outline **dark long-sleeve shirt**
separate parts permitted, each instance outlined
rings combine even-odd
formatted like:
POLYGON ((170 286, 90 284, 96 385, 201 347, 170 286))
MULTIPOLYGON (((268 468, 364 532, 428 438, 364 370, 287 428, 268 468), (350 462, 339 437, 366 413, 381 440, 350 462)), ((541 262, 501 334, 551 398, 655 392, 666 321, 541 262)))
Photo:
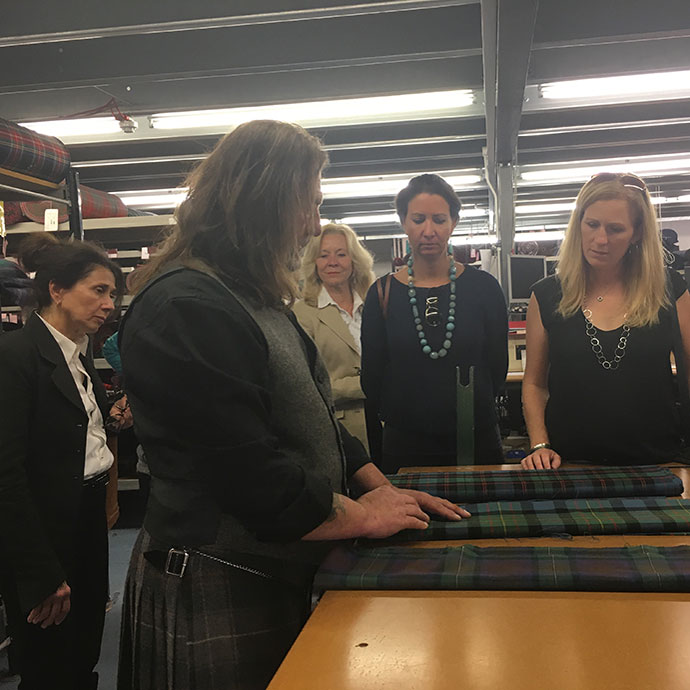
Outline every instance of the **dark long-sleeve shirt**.
MULTIPOLYGON (((454 435, 456 425, 456 366, 460 366, 463 382, 467 381, 469 366, 475 366, 475 425, 477 437, 496 424, 495 397, 505 381, 508 363, 507 344, 507 311, 503 293, 497 281, 488 273, 467 266, 456 282, 456 303, 455 328, 451 347, 446 357, 433 360, 421 350, 408 295, 408 287, 393 277, 391 284, 387 318, 383 318, 376 284, 370 289, 365 302, 362 327, 362 385, 370 407, 376 409, 381 420, 395 428, 411 433, 445 436, 454 435)), ((419 310, 430 347, 437 352, 445 339, 445 327, 451 287, 447 284, 436 288, 416 288, 419 310), (438 296, 440 316, 440 326, 430 327, 423 318, 426 298, 431 295, 438 296)))
MULTIPOLYGON (((219 513, 230 513, 260 539, 282 541, 296 540, 319 525, 330 514, 333 492, 342 490, 317 471, 306 470, 300 462, 287 457, 271 422, 272 397, 268 366, 269 348, 261 330, 241 304, 214 279, 193 271, 183 271, 154 284, 131 309, 121 330, 121 350, 126 384, 138 434, 147 456, 154 482, 145 525, 154 536, 166 535, 184 545, 212 542, 219 513), (157 492, 157 477, 166 482, 167 492, 157 492)), ((350 475, 369 460, 359 443, 345 433, 341 434, 350 475)), ((312 342, 299 330, 304 346, 304 356, 311 360, 317 356, 312 342)), ((337 433, 334 427, 332 444, 337 444, 337 433)))

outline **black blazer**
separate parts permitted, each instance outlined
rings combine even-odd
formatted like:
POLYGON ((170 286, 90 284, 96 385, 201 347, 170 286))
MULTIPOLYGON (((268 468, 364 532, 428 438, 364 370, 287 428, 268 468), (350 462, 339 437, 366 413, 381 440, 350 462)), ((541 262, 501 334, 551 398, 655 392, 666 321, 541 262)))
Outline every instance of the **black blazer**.
MULTIPOLYGON (((22 611, 27 613, 54 591, 66 577, 66 572, 73 558, 73 536, 82 492, 88 419, 75 383, 59 346, 42 321, 34 314, 23 329, 0 336, 0 586, 8 596, 17 595, 22 611), (6 592, 15 585, 16 593, 6 592)), ((92 379, 97 401, 105 420, 108 408, 105 392, 89 355, 85 366, 92 379)))

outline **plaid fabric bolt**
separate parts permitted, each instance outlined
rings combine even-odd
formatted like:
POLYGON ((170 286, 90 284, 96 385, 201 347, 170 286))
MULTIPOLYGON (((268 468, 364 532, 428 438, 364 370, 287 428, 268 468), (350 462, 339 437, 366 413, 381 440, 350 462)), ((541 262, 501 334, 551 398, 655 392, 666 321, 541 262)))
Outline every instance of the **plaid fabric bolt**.
POLYGON ((70 155, 65 146, 56 138, 39 134, 17 124, 0 118, 0 168, 22 173, 44 180, 57 183, 64 179, 70 166, 70 155))
POLYGON ((346 589, 394 590, 514 590, 690 592, 690 546, 664 547, 641 546, 618 548, 514 547, 478 547, 469 545, 439 549, 413 549, 402 547, 378 548, 374 549, 338 547, 328 556, 317 573, 314 585, 319 590, 346 589))
POLYGON ((683 482, 668 469, 651 465, 642 466, 599 468, 569 468, 554 470, 546 470, 427 472, 392 475, 388 477, 393 484, 400 488, 421 490, 457 503, 500 500, 586 498, 635 496, 677 496, 683 493, 683 482))
MULTIPOLYGON (((126 206, 119 197, 84 185, 80 185, 82 217, 86 219, 93 218, 124 217, 129 214, 126 206)), ((58 222, 65 222, 68 218, 68 210, 64 205, 43 201, 38 202, 20 202, 19 205, 24 216, 33 222, 43 223, 45 208, 58 208, 58 222)))
POLYGON ((571 535, 648 534, 679 533, 690 533, 690 500, 654 497, 638 498, 582 499, 531 501, 516 501, 481 503, 465 505, 473 517, 457 522, 432 520, 427 530, 406 530, 389 539, 388 543, 405 541, 454 540, 571 535))

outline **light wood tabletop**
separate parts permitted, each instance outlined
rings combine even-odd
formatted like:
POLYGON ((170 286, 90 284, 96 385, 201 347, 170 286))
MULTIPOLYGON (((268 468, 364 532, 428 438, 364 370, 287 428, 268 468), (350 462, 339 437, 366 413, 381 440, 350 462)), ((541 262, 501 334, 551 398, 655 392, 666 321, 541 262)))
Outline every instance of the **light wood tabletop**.
MULTIPOLYGON (((332 591, 325 594, 269 686, 269 690, 547 690, 659 690, 690 687, 690 594, 590 592, 436 591, 332 591)), ((660 546, 690 545, 690 537, 681 535, 613 535, 565 540, 554 538, 489 539, 448 542, 421 542, 408 545, 414 548, 467 544, 482 546, 550 546, 597 547, 648 544, 660 546)), ((475 471, 485 469, 519 470, 519 465, 415 468, 422 471, 437 470, 475 471)), ((682 496, 689 497, 690 469, 673 468, 687 487, 682 496)))
POLYGON ((669 690, 690 686, 690 595, 668 594, 504 592, 338 592, 326 593, 270 685, 268 690, 669 690))

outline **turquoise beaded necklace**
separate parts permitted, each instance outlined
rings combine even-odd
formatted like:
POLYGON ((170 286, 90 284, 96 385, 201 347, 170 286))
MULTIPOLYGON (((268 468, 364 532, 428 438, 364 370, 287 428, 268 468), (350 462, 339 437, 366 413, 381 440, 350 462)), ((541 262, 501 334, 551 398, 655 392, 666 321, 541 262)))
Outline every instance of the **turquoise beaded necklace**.
POLYGON ((417 304, 417 295, 414 283, 413 260, 411 255, 408 261, 408 294, 414 321, 422 352, 432 359, 442 358, 446 356, 452 344, 452 339, 455 328, 455 315, 456 297, 455 293, 456 267, 453 255, 449 254, 450 297, 445 337, 442 346, 438 351, 434 351, 428 343, 417 304))

